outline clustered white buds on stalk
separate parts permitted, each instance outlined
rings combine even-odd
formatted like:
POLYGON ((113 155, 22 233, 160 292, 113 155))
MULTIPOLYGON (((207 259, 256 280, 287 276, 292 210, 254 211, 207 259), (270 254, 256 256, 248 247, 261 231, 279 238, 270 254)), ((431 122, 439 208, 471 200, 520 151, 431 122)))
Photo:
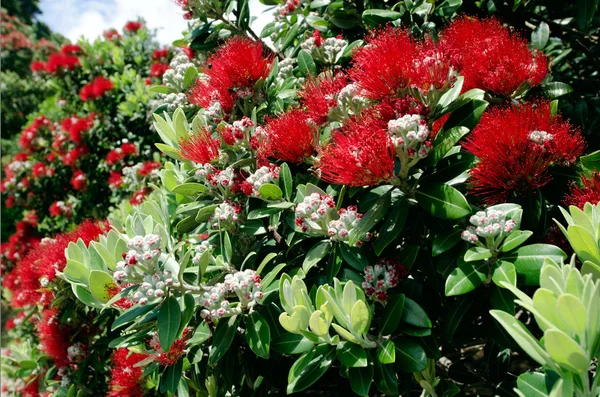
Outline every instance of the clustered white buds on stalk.
POLYGON ((530 133, 529 137, 532 142, 542 145, 546 142, 551 140, 553 139, 553 135, 545 131, 541 131, 535 130, 530 133))
POLYGON ((190 67, 195 67, 194 63, 191 62, 186 54, 181 53, 175 56, 170 63, 170 68, 164 74, 162 80, 165 86, 176 91, 168 94, 159 94, 159 96, 168 106, 168 110, 172 112, 177 108, 181 108, 185 110, 190 109, 195 106, 188 101, 185 91, 185 82, 184 84, 186 70, 190 67))
POLYGON ((145 305, 152 300, 162 298, 165 294, 166 288, 174 285, 175 281, 172 276, 171 272, 167 270, 163 270, 162 272, 158 272, 153 275, 144 275, 142 282, 137 290, 132 296, 132 301, 141 305, 145 305))
POLYGON ((288 78, 293 77, 293 72, 295 61, 295 59, 291 58, 286 58, 281 60, 278 65, 279 69, 278 73, 276 77, 276 82, 278 83, 282 82, 288 78))
POLYGON ((67 354, 68 360, 72 363, 76 363, 82 361, 86 354, 85 346, 81 343, 79 342, 72 345, 67 348, 67 354))
POLYGON ((388 298, 388 290, 397 286, 400 280, 404 279, 408 274, 407 270, 399 261, 393 260, 380 260, 373 266, 368 266, 364 268, 364 276, 365 280, 362 284, 362 287, 369 298, 380 301, 386 301, 388 298))
POLYGON ((235 227, 242 209, 241 205, 235 202, 231 201, 225 201, 218 205, 214 212, 213 216, 208 220, 212 225, 213 229, 232 229, 235 227))
MULTIPOLYGON (((362 216, 357 210, 357 206, 350 206, 345 209, 335 210, 336 204, 332 197, 328 195, 321 195, 315 192, 305 197, 303 201, 296 206, 295 211, 296 216, 295 223, 304 233, 313 234, 328 235, 333 241, 340 242, 347 242, 351 232, 358 224, 362 216)), ((372 237, 371 233, 366 233, 365 236, 355 243, 356 246, 361 246, 372 237)))
POLYGON ((516 222, 510 219, 506 220, 506 214, 499 210, 489 209, 485 211, 479 211, 468 220, 474 226, 469 226, 461 235, 462 239, 471 243, 484 247, 495 248, 504 238, 508 234, 516 229, 516 222), (480 242, 480 238, 484 239, 485 245, 480 242))
POLYGON ((347 46, 348 42, 340 38, 335 37, 324 39, 326 40, 321 39, 320 35, 312 36, 305 40, 301 45, 302 49, 310 53, 313 58, 327 64, 334 64, 343 50, 347 46))
POLYGON ((161 239, 159 235, 149 234, 144 236, 135 236, 127 242, 128 252, 123 254, 123 261, 119 261, 116 266, 116 270, 113 274, 114 281, 119 284, 124 284, 133 282, 137 282, 142 275, 155 272, 156 264, 161 253, 161 239))
POLYGON ((243 193, 249 196, 258 197, 260 196, 259 189, 265 184, 275 184, 279 177, 279 167, 275 165, 269 166, 263 166, 259 168, 252 174, 247 177, 245 182, 241 186, 243 193))
POLYGON ((362 91, 358 85, 354 83, 351 83, 346 86, 339 92, 338 97, 338 103, 340 107, 346 111, 346 113, 358 114, 368 103, 368 99, 363 95, 362 96, 362 91))
POLYGON ((432 146, 428 140, 430 133, 426 121, 419 115, 404 115, 403 117, 389 121, 388 126, 388 132, 398 156, 402 159, 403 157, 411 159, 416 158, 421 159, 426 157, 432 146))
POLYGON ((210 244, 208 240, 203 240, 194 248, 195 252, 195 254, 193 258, 192 259, 192 263, 197 266, 200 262, 202 255, 206 252, 212 253, 215 247, 214 245, 210 244))
POLYGON ((234 185, 235 173, 234 169, 229 167, 224 170, 220 170, 208 163, 201 165, 196 171, 194 176, 196 180, 208 187, 209 189, 214 190, 220 188, 230 189, 234 185))
POLYGON ((229 146, 249 148, 255 150, 258 148, 258 142, 257 138, 253 136, 253 131, 256 124, 249 118, 244 116, 241 120, 234 121, 232 124, 226 124, 218 127, 223 139, 229 146))
POLYGON ((242 313, 244 309, 251 308, 257 304, 257 300, 263 299, 263 294, 261 290, 260 277, 254 270, 249 269, 226 275, 223 283, 219 283, 215 285, 208 291, 203 294, 201 303, 206 308, 201 311, 201 316, 208 321, 217 318, 229 317, 238 314, 242 313), (238 302, 231 302, 227 299, 233 297, 237 297, 238 302))
POLYGON ((274 11, 273 14, 276 20, 281 20, 287 15, 292 12, 300 5, 301 1, 302 0, 287 0, 284 4, 277 6, 274 11))

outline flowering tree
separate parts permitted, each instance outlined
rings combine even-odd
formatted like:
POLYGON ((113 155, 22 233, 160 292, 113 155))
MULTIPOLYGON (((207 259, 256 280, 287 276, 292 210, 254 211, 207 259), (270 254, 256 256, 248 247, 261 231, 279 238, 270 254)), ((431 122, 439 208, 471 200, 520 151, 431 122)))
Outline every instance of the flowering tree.
MULTIPOLYGON (((375 8, 376 4, 320 1, 276 3, 274 20, 258 34, 251 29, 249 3, 181 1, 189 29, 169 67, 153 66, 169 56, 155 52, 149 71, 163 82, 149 89, 154 93, 152 120, 158 148, 169 160, 152 168, 160 178, 144 186, 145 201, 136 206, 124 201, 102 222, 84 222, 72 231, 41 242, 6 276, 5 289, 12 306, 24 310, 15 320, 14 336, 27 335, 27 315, 33 316, 40 349, 15 349, 23 357, 6 364, 12 379, 27 380, 18 386, 63 395, 104 393, 109 396, 176 395, 258 395, 281 394, 454 396, 464 394, 599 396, 600 374, 587 371, 599 354, 600 261, 598 151, 590 153, 580 129, 561 116, 559 99, 571 89, 551 75, 553 58, 498 19, 455 15, 462 3, 403 3, 392 10, 375 8), (534 317, 524 325, 515 319, 514 295, 524 310, 519 318, 534 317), (93 387, 81 381, 92 373, 93 387), (73 326, 90 324, 73 335, 73 326)), ((90 80, 78 91, 82 101, 102 101, 109 86, 105 78, 90 80)), ((107 155, 106 164, 126 159, 134 149, 124 145, 107 155)), ((539 23, 532 38, 537 43, 547 27, 539 23)), ((72 187, 90 183, 74 172, 72 187)), ((35 129, 47 128, 44 119, 35 129)))

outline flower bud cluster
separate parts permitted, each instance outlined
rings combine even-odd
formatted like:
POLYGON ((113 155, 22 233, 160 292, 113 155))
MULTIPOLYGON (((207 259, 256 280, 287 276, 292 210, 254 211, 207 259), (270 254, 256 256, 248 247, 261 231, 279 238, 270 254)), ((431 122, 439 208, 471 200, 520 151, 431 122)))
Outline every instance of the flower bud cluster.
POLYGON ((132 295, 131 299, 134 303, 138 303, 142 306, 153 300, 162 298, 165 295, 167 287, 173 286, 175 282, 171 272, 165 269, 164 271, 155 273, 154 275, 144 275, 142 282, 136 292, 132 295))
POLYGON ((190 67, 195 67, 195 65, 191 62, 186 54, 181 53, 173 57, 169 65, 170 67, 164 74, 162 79, 165 86, 169 88, 173 89, 177 91, 182 91, 185 89, 184 82, 185 74, 186 70, 190 67))
POLYGON ((192 259, 192 263, 197 266, 200 262, 200 259, 205 252, 213 253, 212 252, 215 247, 214 245, 210 244, 208 240, 203 240, 194 248, 195 252, 195 254, 193 258, 192 259))
POLYGON ((276 184, 279 177, 279 167, 275 165, 271 165, 269 166, 263 166, 258 169, 252 174, 246 178, 246 179, 241 185, 242 192, 248 196, 258 197, 260 196, 259 189, 265 184, 276 184))
POLYGON ((365 280, 362 285, 366 295, 371 299, 382 301, 386 301, 388 298, 388 290, 397 286, 399 281, 407 277, 408 271, 399 261, 390 259, 386 260, 380 260, 373 266, 368 266, 364 268, 365 280))
MULTIPOLYGON (((358 213, 358 208, 355 206, 350 206, 345 209, 343 207, 338 211, 339 219, 329 221, 328 235, 331 237, 332 241, 340 242, 348 242, 350 231, 356 227, 362 218, 363 214, 358 213)), ((363 239, 359 240, 355 245, 358 246, 362 246, 364 242, 369 240, 373 237, 371 233, 366 233, 363 239)))
POLYGON ((229 167, 224 170, 220 170, 216 168, 209 163, 207 163, 200 166, 196 171, 194 176, 196 180, 208 187, 210 189, 215 189, 221 187, 227 189, 231 189, 235 182, 235 173, 234 169, 229 167))
POLYGON ((161 239, 159 235, 149 234, 144 236, 136 236, 129 240, 127 244, 129 251, 123 254, 123 261, 119 261, 116 266, 116 270, 113 274, 113 278, 116 283, 121 284, 136 282, 142 274, 156 268, 156 264, 161 253, 161 239), (140 270, 136 271, 139 266, 140 270))
POLYGON ((431 144, 428 140, 430 132, 424 119, 419 115, 412 115, 408 114, 400 118, 388 121, 388 133, 395 148, 397 153, 403 153, 399 155, 410 158, 416 157, 421 159, 426 157, 431 148, 431 144))
POLYGON ((201 311, 201 316, 208 321, 217 318, 229 317, 241 313, 244 309, 253 307, 264 296, 261 290, 260 277, 254 270, 249 269, 226 275, 223 283, 219 283, 215 285, 208 291, 203 294, 201 303, 206 308, 201 311), (229 302, 230 297, 237 297, 238 302, 229 302))
POLYGON ((317 33, 316 35, 310 37, 301 44, 301 48, 311 54, 314 59, 329 64, 334 64, 341 53, 347 45, 349 43, 340 37, 334 37, 323 40, 317 33))
POLYGON ((478 244, 480 238, 482 238, 486 241, 487 245, 497 245, 496 243, 500 241, 508 234, 515 230, 517 226, 515 221, 506 218, 506 214, 502 211, 490 209, 486 211, 479 211, 468 220, 474 226, 469 226, 461 235, 462 239, 471 243, 480 245, 482 243, 478 244))
POLYGON ((231 201, 225 201, 217 206, 212 217, 208 220, 212 225, 213 229, 217 230, 219 227, 223 229, 233 229, 239 219, 239 215, 243 209, 239 203, 231 201))
POLYGON ((286 58, 282 60, 278 63, 279 69, 278 73, 276 77, 276 83, 280 83, 288 78, 293 77, 293 73, 294 65, 296 61, 292 58, 286 58))
POLYGON ((530 133, 529 138, 532 142, 542 145, 546 142, 551 140, 553 139, 553 135, 545 131, 541 131, 535 130, 530 133))
POLYGON ((288 0, 283 4, 281 5, 276 7, 274 12, 273 13, 274 16, 276 20, 281 20, 287 15, 293 12, 300 5, 302 1, 300 0, 288 0))
POLYGON ((253 149, 257 149, 256 145, 253 145, 252 132, 256 124, 249 118, 244 116, 241 120, 234 121, 233 124, 227 124, 219 130, 224 140, 228 145, 237 147, 250 145, 253 149))
POLYGON ((362 95, 362 91, 358 85, 354 83, 349 84, 340 91, 338 95, 338 102, 339 106, 347 110, 352 110, 353 114, 357 114, 367 105, 368 101, 366 97, 362 95))
POLYGON ((76 363, 82 361, 82 359, 86 356, 86 352, 85 347, 82 343, 79 342, 72 345, 67 348, 67 354, 68 360, 72 363, 76 363))

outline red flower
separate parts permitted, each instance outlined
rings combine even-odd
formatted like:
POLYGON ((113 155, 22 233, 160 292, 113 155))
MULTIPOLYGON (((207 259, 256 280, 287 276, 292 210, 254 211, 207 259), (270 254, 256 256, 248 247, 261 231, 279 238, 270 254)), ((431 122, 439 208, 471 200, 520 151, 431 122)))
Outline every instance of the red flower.
POLYGON ((71 184, 74 190, 79 191, 85 190, 87 186, 87 178, 83 171, 79 170, 78 170, 76 171, 75 171, 70 181, 71 184))
POLYGON ((152 171, 160 168, 162 164, 160 162, 150 161, 146 161, 148 162, 144 162, 138 173, 141 176, 145 176, 149 175, 152 171))
POLYGON ((279 117, 271 119, 267 118, 267 123, 264 129, 266 134, 267 141, 265 151, 268 156, 278 159, 294 163, 299 163, 313 155, 318 141, 318 132, 309 124, 307 112, 297 109, 293 109, 279 117))
POLYGON ((152 59, 157 61, 160 60, 164 60, 168 59, 169 52, 168 48, 163 48, 165 49, 158 49, 153 52, 152 59))
POLYGON ((220 140, 212 137, 210 132, 205 127, 197 132, 190 135, 188 140, 181 140, 179 143, 180 148, 178 153, 185 159, 201 164, 209 163, 219 158, 219 150, 220 140))
POLYGON ((80 145, 82 146, 77 146, 72 149, 67 153, 61 155, 61 159, 64 165, 75 165, 77 161, 81 156, 87 154, 88 152, 88 148, 84 145, 80 145))
POLYGON ((155 63, 151 65, 150 75, 156 78, 162 78, 163 74, 171 67, 167 64, 159 63, 155 63))
POLYGON ((70 204, 66 204, 62 201, 54 201, 49 208, 49 212, 52 217, 57 217, 63 215, 67 216, 68 218, 70 215, 72 206, 70 204))
POLYGON ((119 148, 111 150, 107 155, 105 160, 108 165, 113 165, 121 161, 128 156, 137 154, 137 147, 132 143, 126 143, 122 144, 119 148))
POLYGON ((125 347, 115 350, 111 360, 113 364, 111 371, 110 389, 106 397, 142 397, 144 394, 144 390, 141 384, 142 380, 143 366, 134 366, 146 358, 145 355, 130 352, 125 347))
POLYGON ((600 172, 595 172, 589 177, 581 177, 581 187, 574 183, 571 187, 568 195, 564 198, 563 203, 566 205, 573 205, 583 210, 584 205, 588 202, 594 205, 598 204, 600 201, 600 172))
POLYGON ((124 30, 127 32, 134 33, 136 32, 143 27, 143 24, 139 22, 132 21, 128 21, 124 28, 124 30))
POLYGON ((190 328, 185 328, 182 334, 181 338, 175 340, 171 346, 168 352, 164 352, 160 344, 157 333, 150 341, 150 345, 157 353, 156 358, 159 363, 164 366, 170 366, 176 364, 183 355, 186 345, 186 341, 190 334, 190 328))
POLYGON ((446 88, 456 80, 457 61, 453 57, 452 50, 446 42, 436 42, 430 37, 428 37, 417 44, 415 57, 410 75, 410 85, 425 93, 431 90, 441 90, 446 88))
POLYGON ((34 180, 43 176, 49 176, 47 177, 53 176, 55 172, 55 168, 47 168, 45 164, 40 162, 36 162, 32 167, 32 173, 34 180))
POLYGON ((55 73, 67 70, 72 70, 76 67, 80 65, 78 57, 74 56, 66 55, 62 53, 52 53, 49 57, 45 65, 45 68, 48 73, 55 73))
POLYGON ((129 201, 131 205, 138 205, 142 203, 145 200, 146 196, 149 192, 149 188, 143 187, 141 189, 135 192, 129 201))
POLYGON ((113 189, 118 188, 124 183, 121 173, 117 171, 111 171, 108 180, 109 187, 113 189))
POLYGON ((341 131, 333 132, 330 144, 320 149, 317 170, 320 178, 330 183, 354 186, 376 185, 394 177, 394 168, 395 154, 393 145, 387 134, 387 124, 376 111, 363 116, 357 120, 351 120, 341 131))
POLYGON ((367 45, 355 51, 353 55, 353 66, 350 72, 350 77, 364 91, 364 95, 371 99, 383 99, 397 95, 400 91, 405 90, 408 86, 415 55, 415 45, 407 31, 399 28, 387 27, 386 29, 375 32, 367 41, 367 45))
POLYGON ((61 326, 58 316, 57 308, 43 310, 41 320, 37 326, 38 335, 40 342, 41 348, 40 350, 50 357, 57 367, 66 367, 70 364, 67 350, 70 346, 69 335, 72 333, 70 329, 61 326))
POLYGON ((117 30, 113 28, 106 30, 103 34, 103 35, 106 39, 111 40, 120 39, 121 37, 117 30))
POLYGON ((210 107, 214 102, 219 102, 224 112, 230 112, 234 102, 240 94, 239 90, 251 90, 253 86, 259 79, 267 77, 271 66, 271 58, 263 56, 263 47, 261 43, 237 36, 230 39, 211 56, 206 63, 210 66, 204 71, 207 81, 197 81, 190 93, 190 101, 199 106, 206 108, 210 107))
POLYGON ((61 49, 61 53, 66 56, 74 56, 81 55, 83 52, 80 46, 75 44, 65 44, 61 49))
POLYGON ((442 33, 442 41, 446 42, 453 51, 453 57, 458 61, 464 80, 463 89, 480 88, 495 94, 509 96, 524 84, 531 86, 539 85, 548 72, 547 58, 540 52, 532 52, 528 47, 528 42, 516 34, 512 33, 497 20, 492 18, 480 20, 472 17, 462 17, 450 24, 442 33))
POLYGON ((185 47, 181 50, 187 55, 189 59, 193 59, 195 56, 195 51, 189 47, 185 47))
POLYGON ((552 178, 547 169, 552 165, 572 165, 584 149, 583 140, 579 132, 558 116, 551 116, 549 102, 538 102, 518 106, 511 106, 491 109, 485 113, 477 126, 467 139, 464 145, 465 149, 479 157, 480 161, 471 171, 472 193, 482 197, 483 202, 487 204, 503 203, 515 198, 523 197, 546 185, 552 178))
POLYGON ((62 129, 68 133, 72 142, 80 144, 82 140, 82 132, 89 130, 93 126, 94 120, 95 115, 93 113, 87 117, 79 118, 75 116, 62 120, 61 125, 62 129))
POLYGON ((45 71, 45 63, 42 61, 32 61, 30 65, 30 70, 31 68, 32 73, 37 73, 45 71))
POLYGON ((342 73, 338 73, 334 75, 328 73, 316 79, 309 80, 298 94, 303 104, 307 109, 308 116, 317 124, 322 124, 326 122, 328 117, 329 112, 332 108, 337 107, 337 96, 342 89, 348 84, 348 78, 342 73))
POLYGON ((111 91, 114 87, 111 81, 102 76, 97 76, 92 82, 87 84, 81 88, 79 95, 82 101, 86 101, 90 99, 97 99, 103 96, 106 92, 111 91))

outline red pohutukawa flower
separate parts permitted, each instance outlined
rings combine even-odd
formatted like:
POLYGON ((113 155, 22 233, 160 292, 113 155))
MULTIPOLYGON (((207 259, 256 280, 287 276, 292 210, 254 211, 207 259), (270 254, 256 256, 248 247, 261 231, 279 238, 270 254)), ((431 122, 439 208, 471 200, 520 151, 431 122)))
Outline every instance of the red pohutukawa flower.
POLYGON ((204 128, 196 132, 197 133, 190 134, 188 140, 182 140, 178 143, 180 147, 179 152, 182 158, 201 164, 209 163, 219 158, 219 152, 220 140, 213 138, 209 130, 204 128))
POLYGON ((580 133, 567 122, 563 121, 560 116, 552 116, 549 103, 541 101, 517 106, 510 106, 491 109, 484 114, 480 122, 467 139, 464 148, 478 157, 480 161, 475 168, 471 170, 471 191, 482 198, 483 202, 487 204, 503 203, 515 198, 519 198, 531 193, 547 184, 552 178, 548 168, 553 165, 567 166, 573 164, 584 148, 584 143, 580 133))
POLYGON ((136 32, 143 27, 143 24, 139 22, 134 21, 130 21, 128 22, 127 22, 124 28, 124 31, 132 33, 134 33, 136 32))
POLYGON ((32 73, 37 73, 46 71, 45 70, 45 63, 42 61, 32 61, 30 65, 30 70, 31 68, 32 73))
POLYGON ((600 202, 600 172, 595 172, 589 177, 581 177, 581 185, 575 184, 572 185, 568 194, 562 202, 566 205, 574 205, 582 210, 586 202, 596 205, 600 202))
POLYGON ((162 78, 163 74, 171 67, 167 64, 160 63, 156 63, 151 65, 150 74, 153 77, 158 78, 162 78))
POLYGON ((349 73, 351 78, 363 91, 366 96, 371 99, 384 99, 395 95, 408 87, 415 54, 415 44, 406 30, 398 28, 389 27, 376 32, 366 40, 368 44, 353 53, 353 66, 349 73))
POLYGON ((185 328, 182 334, 181 338, 175 340, 172 344, 168 352, 164 352, 161 346, 158 337, 156 333, 150 341, 150 345, 156 352, 156 358, 159 363, 164 366, 170 366, 176 364, 183 355, 185 351, 186 345, 186 341, 190 335, 190 328, 185 328))
POLYGON ((142 167, 138 170, 138 175, 142 176, 146 176, 151 174, 154 170, 160 169, 161 165, 161 163, 160 162, 152 161, 147 161, 142 164, 142 167))
POLYGON ((62 129, 66 132, 68 132, 70 138, 74 143, 79 144, 82 142, 82 133, 86 131, 92 127, 94 123, 94 119, 95 115, 93 113, 87 117, 78 118, 74 116, 62 120, 61 125, 62 129))
POLYGON ((55 73, 67 70, 72 70, 80 65, 78 57, 64 54, 62 53, 52 53, 49 57, 45 64, 45 68, 48 73, 55 73))
POLYGON ((72 188, 77 191, 82 191, 86 189, 87 187, 87 178, 84 172, 80 170, 76 170, 78 171, 75 171, 70 181, 72 188))
POLYGON ((329 111, 333 108, 337 106, 337 102, 336 98, 339 93, 348 83, 348 79, 346 75, 342 73, 338 73, 334 75, 328 73, 317 78, 309 80, 297 94, 306 108, 308 116, 317 124, 322 124, 326 122, 328 118, 329 111))
POLYGON ((431 90, 442 90, 454 83, 458 75, 457 68, 457 63, 447 42, 435 42, 431 37, 427 37, 418 43, 417 42, 415 58, 412 62, 413 66, 410 73, 410 86, 426 93, 431 90))
POLYGON ((318 142, 318 137, 316 129, 309 123, 307 112, 297 109, 293 109, 277 118, 267 118, 267 123, 264 128, 266 136, 266 143, 263 151, 270 157, 293 163, 300 163, 305 159, 311 157, 315 152, 315 148, 318 142))
POLYGON ((79 95, 82 101, 86 101, 90 99, 97 99, 103 96, 107 92, 111 91, 114 87, 111 81, 102 76, 97 76, 92 82, 87 84, 81 88, 79 95))
POLYGON ((107 155, 105 160, 108 165, 112 165, 116 164, 124 159, 128 156, 137 154, 137 149, 136 145, 132 143, 126 142, 119 147, 110 151, 107 155))
POLYGON ((198 80, 190 92, 190 101, 199 106, 206 108, 210 107, 214 102, 218 102, 225 113, 231 111, 234 101, 239 97, 245 97, 254 94, 251 90, 253 86, 259 79, 267 77, 271 66, 271 58, 263 55, 263 48, 262 44, 243 37, 235 37, 230 39, 207 60, 208 67, 203 71, 207 78, 203 81, 198 80))
POLYGON ((394 168, 395 154, 393 145, 387 134, 387 121, 376 112, 371 111, 355 120, 351 120, 339 131, 333 133, 330 143, 319 150, 319 156, 317 168, 317 173, 322 180, 332 183, 353 186, 375 185, 389 180, 394 177, 394 168))
POLYGON ((451 24, 442 33, 442 41, 446 42, 453 50, 453 55, 458 62, 464 79, 464 90, 475 88, 480 88, 498 95, 510 96, 523 85, 535 86, 540 84, 548 72, 547 58, 541 52, 532 52, 528 47, 528 42, 517 34, 512 33, 497 20, 491 18, 482 20, 470 17, 461 17, 451 24))
POLYGON ((142 188, 135 192, 132 196, 129 201, 131 205, 138 205, 142 203, 145 199, 148 193, 152 190, 149 189, 151 188, 143 187, 142 188))
POLYGON ((51 309, 47 309, 42 312, 42 317, 37 326, 37 331, 41 346, 40 350, 50 357, 57 367, 67 367, 70 363, 68 356, 68 349, 71 344, 69 340, 69 336, 72 331, 66 327, 61 326, 56 308, 51 309))
POLYGON ((113 364, 111 371, 110 387, 106 397, 142 397, 144 394, 144 390, 141 384, 142 381, 143 367, 135 365, 147 358, 145 355, 134 353, 125 348, 120 348, 115 351, 111 360, 113 364))
POLYGON ((116 171, 111 171, 108 179, 108 183, 110 188, 113 189, 119 188, 124 182, 123 177, 120 172, 116 171))

